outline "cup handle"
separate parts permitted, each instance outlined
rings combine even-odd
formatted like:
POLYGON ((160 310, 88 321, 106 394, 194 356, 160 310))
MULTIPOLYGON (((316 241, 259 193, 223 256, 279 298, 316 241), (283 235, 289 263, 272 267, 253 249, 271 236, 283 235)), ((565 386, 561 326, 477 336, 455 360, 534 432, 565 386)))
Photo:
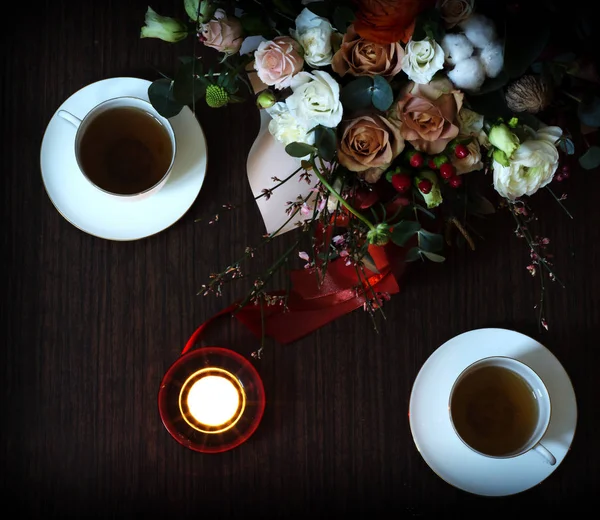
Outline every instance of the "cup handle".
POLYGON ((551 452, 540 443, 537 444, 537 445, 533 447, 533 450, 540 454, 550 465, 555 465, 556 463, 556 459, 551 452))
POLYGON ((79 127, 82 121, 78 118, 69 112, 64 110, 58 110, 58 115, 69 122, 77 128, 79 127))

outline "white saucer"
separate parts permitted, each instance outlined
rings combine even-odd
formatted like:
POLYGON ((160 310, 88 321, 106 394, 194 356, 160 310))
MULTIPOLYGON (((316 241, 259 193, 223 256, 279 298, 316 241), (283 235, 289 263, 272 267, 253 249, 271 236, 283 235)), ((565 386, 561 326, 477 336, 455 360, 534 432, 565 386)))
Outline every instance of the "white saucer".
POLYGON ((474 494, 490 496, 500 496, 518 493, 537 485, 550 475, 560 464, 569 450, 575 433, 577 418, 577 406, 573 386, 562 365, 550 351, 532 338, 513 331, 502 329, 478 329, 460 335, 450 340, 438 348, 423 365, 414 382, 409 403, 409 419, 412 435, 417 448, 426 462, 437 475, 453 486, 474 494), (552 414, 550 425, 541 443, 555 455, 557 462, 553 467, 539 454, 532 451, 520 456, 509 459, 494 459, 481 456, 468 449, 455 434, 449 418, 448 403, 452 384, 461 371, 476 360, 493 355, 512 356, 533 368, 544 381, 548 389, 552 405, 552 414))
POLYGON ((207 159, 205 135, 190 107, 185 107, 177 116, 170 118, 177 142, 177 154, 172 173, 164 187, 158 192, 145 199, 137 200, 119 200, 94 189, 84 178, 77 166, 74 150, 75 127, 56 114, 59 110, 64 109, 81 118, 97 104, 110 98, 127 95, 148 100, 147 89, 152 82, 138 78, 121 77, 102 80, 88 85, 71 95, 57 110, 49 122, 42 141, 40 161, 43 182, 50 199, 61 215, 74 226, 87 233, 104 239, 124 241, 140 239, 157 233, 172 225, 185 214, 197 197, 205 177, 207 159))

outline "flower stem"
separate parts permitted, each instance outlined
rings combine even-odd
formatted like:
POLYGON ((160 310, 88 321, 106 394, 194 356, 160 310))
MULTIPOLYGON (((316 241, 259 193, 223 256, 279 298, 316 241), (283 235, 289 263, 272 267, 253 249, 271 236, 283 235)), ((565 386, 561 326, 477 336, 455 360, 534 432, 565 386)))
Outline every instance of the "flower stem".
POLYGON ((314 157, 311 162, 313 167, 314 172, 317 177, 321 183, 340 203, 358 219, 368 226, 370 230, 374 230, 375 226, 367 219, 355 210, 340 194, 336 192, 333 188, 327 181, 321 173, 315 162, 314 157))
POLYGON ((556 201, 570 218, 574 220, 574 218, 561 201, 555 194, 547 185, 546 187, 547 191, 551 194, 556 201))

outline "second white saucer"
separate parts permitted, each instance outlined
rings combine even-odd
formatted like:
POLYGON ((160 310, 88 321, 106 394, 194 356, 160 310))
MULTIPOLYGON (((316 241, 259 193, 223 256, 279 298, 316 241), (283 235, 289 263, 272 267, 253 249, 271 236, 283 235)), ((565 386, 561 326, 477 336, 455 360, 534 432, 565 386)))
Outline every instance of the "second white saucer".
POLYGON ((502 329, 478 329, 457 336, 439 347, 427 360, 416 377, 411 394, 409 408, 409 422, 415 445, 427 463, 436 474, 451 485, 471 493, 490 496, 510 495, 524 491, 540 483, 557 469, 569 450, 574 437, 577 420, 577 406, 573 386, 562 365, 550 351, 534 339, 514 331, 502 329), (552 453, 558 462, 552 466, 537 453, 532 451, 510 459, 500 459, 488 458, 477 454, 465 446, 455 433, 450 422, 448 406, 450 392, 453 383, 462 370, 475 361, 487 356, 507 356, 516 358, 533 368, 545 382, 552 402, 552 415, 550 424, 542 442, 552 453))

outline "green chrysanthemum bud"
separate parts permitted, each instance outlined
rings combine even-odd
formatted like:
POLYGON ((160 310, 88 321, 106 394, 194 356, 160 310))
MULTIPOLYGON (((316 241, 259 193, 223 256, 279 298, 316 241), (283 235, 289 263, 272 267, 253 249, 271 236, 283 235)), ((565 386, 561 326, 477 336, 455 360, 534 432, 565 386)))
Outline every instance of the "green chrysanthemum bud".
POLYGON ((506 154, 507 158, 510 158, 511 156, 518 147, 520 143, 518 138, 505 124, 501 123, 492 127, 489 133, 488 139, 493 146, 501 150, 506 154))
POLYGON ((206 101, 208 105, 213 108, 218 108, 227 105, 230 97, 228 92, 222 87, 217 85, 209 85, 206 89, 206 101))
POLYGON ((367 238, 370 244, 381 246, 386 244, 389 242, 391 233, 390 234, 389 225, 385 223, 380 223, 374 228, 370 230, 367 234, 367 238))
POLYGON ((174 18, 158 15, 152 8, 148 7, 145 17, 145 26, 141 28, 140 38, 157 38, 167 42, 174 43, 182 40, 186 38, 188 34, 186 25, 174 18))

